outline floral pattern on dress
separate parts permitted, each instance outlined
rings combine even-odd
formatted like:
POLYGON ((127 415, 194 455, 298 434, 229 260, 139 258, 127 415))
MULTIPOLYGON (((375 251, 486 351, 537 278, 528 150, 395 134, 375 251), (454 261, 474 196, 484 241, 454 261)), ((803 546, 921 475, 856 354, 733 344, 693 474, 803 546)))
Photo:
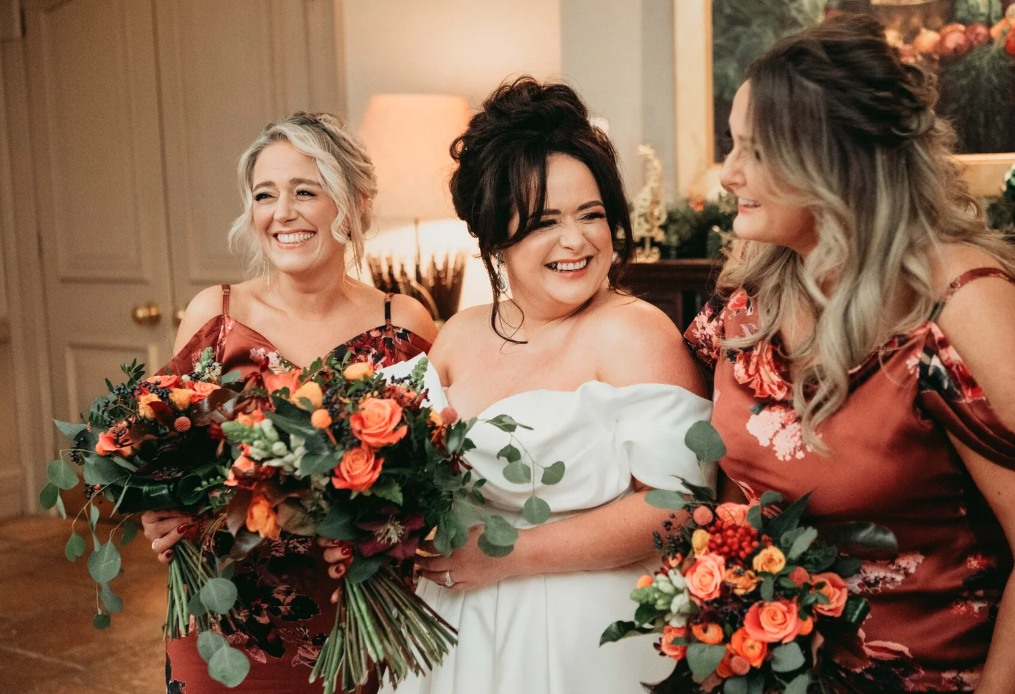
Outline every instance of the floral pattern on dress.
POLYGON ((906 552, 891 560, 867 561, 862 562, 860 572, 847 580, 847 585, 851 593, 864 594, 875 594, 898 587, 907 578, 915 573, 926 557, 916 552, 906 552))
POLYGON ((763 447, 771 447, 779 460, 786 461, 804 458, 805 453, 812 451, 811 447, 804 443, 800 418, 792 405, 773 403, 759 404, 752 408, 752 414, 747 423, 747 429, 763 447))
POLYGON ((919 357, 918 361, 913 367, 918 375, 918 382, 921 390, 937 391, 953 402, 968 403, 986 399, 982 389, 973 377, 959 354, 950 343, 936 324, 930 322, 926 327, 928 334, 928 339, 919 357))

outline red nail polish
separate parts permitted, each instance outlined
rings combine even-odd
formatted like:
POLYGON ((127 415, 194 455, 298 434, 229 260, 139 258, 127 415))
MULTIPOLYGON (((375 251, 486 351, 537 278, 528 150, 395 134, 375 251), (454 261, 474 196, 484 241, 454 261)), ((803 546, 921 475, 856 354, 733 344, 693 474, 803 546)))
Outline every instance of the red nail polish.
POLYGON ((191 526, 192 525, 188 523, 184 523, 180 525, 179 525, 177 529, 177 532, 181 534, 185 533, 191 526))
POLYGON ((170 550, 166 550, 165 555, 167 559, 171 559, 174 553, 172 549, 168 549, 170 550))

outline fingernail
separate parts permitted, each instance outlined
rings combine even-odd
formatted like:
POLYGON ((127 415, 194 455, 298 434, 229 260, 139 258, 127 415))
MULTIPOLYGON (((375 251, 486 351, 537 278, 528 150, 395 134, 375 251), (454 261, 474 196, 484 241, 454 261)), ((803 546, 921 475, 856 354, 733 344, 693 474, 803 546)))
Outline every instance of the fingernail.
POLYGON ((170 549, 165 552, 165 556, 167 559, 171 559, 174 553, 172 549, 170 549))
POLYGON ((180 525, 179 525, 177 529, 177 532, 181 534, 185 533, 191 526, 191 524, 189 523, 184 523, 180 525))

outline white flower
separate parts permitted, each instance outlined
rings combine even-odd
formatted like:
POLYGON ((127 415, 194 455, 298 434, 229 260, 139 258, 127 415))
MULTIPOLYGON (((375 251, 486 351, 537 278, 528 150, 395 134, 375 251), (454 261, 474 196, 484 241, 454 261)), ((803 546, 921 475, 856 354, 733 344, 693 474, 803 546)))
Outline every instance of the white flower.
POLYGON ((281 441, 277 441, 272 444, 271 448, 271 452, 277 457, 281 457, 286 456, 289 450, 285 443, 281 441))
POLYGON ((667 614, 666 619, 671 627, 680 628, 686 626, 688 619, 688 615, 684 614, 671 614, 667 614))
POLYGON ((667 576, 661 575, 657 575, 655 578, 655 588, 666 595, 673 595, 677 592, 677 588, 672 583, 667 576))
POLYGON ((677 614, 688 614, 692 611, 690 598, 686 592, 681 592, 673 598, 670 604, 670 612, 677 614))
POLYGON ((679 590, 684 590, 687 584, 686 579, 677 568, 672 568, 667 573, 670 582, 679 590))

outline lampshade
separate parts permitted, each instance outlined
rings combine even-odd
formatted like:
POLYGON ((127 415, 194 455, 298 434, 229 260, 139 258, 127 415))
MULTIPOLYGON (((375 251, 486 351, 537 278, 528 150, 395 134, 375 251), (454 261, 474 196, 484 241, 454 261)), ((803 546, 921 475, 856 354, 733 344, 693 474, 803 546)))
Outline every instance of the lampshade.
POLYGON ((453 162, 448 151, 452 141, 465 130, 469 117, 468 104, 464 97, 444 95, 397 94, 372 95, 367 105, 359 130, 359 135, 372 159, 378 180, 379 192, 374 204, 374 214, 380 217, 410 219, 438 219, 455 217, 447 184, 453 162))

